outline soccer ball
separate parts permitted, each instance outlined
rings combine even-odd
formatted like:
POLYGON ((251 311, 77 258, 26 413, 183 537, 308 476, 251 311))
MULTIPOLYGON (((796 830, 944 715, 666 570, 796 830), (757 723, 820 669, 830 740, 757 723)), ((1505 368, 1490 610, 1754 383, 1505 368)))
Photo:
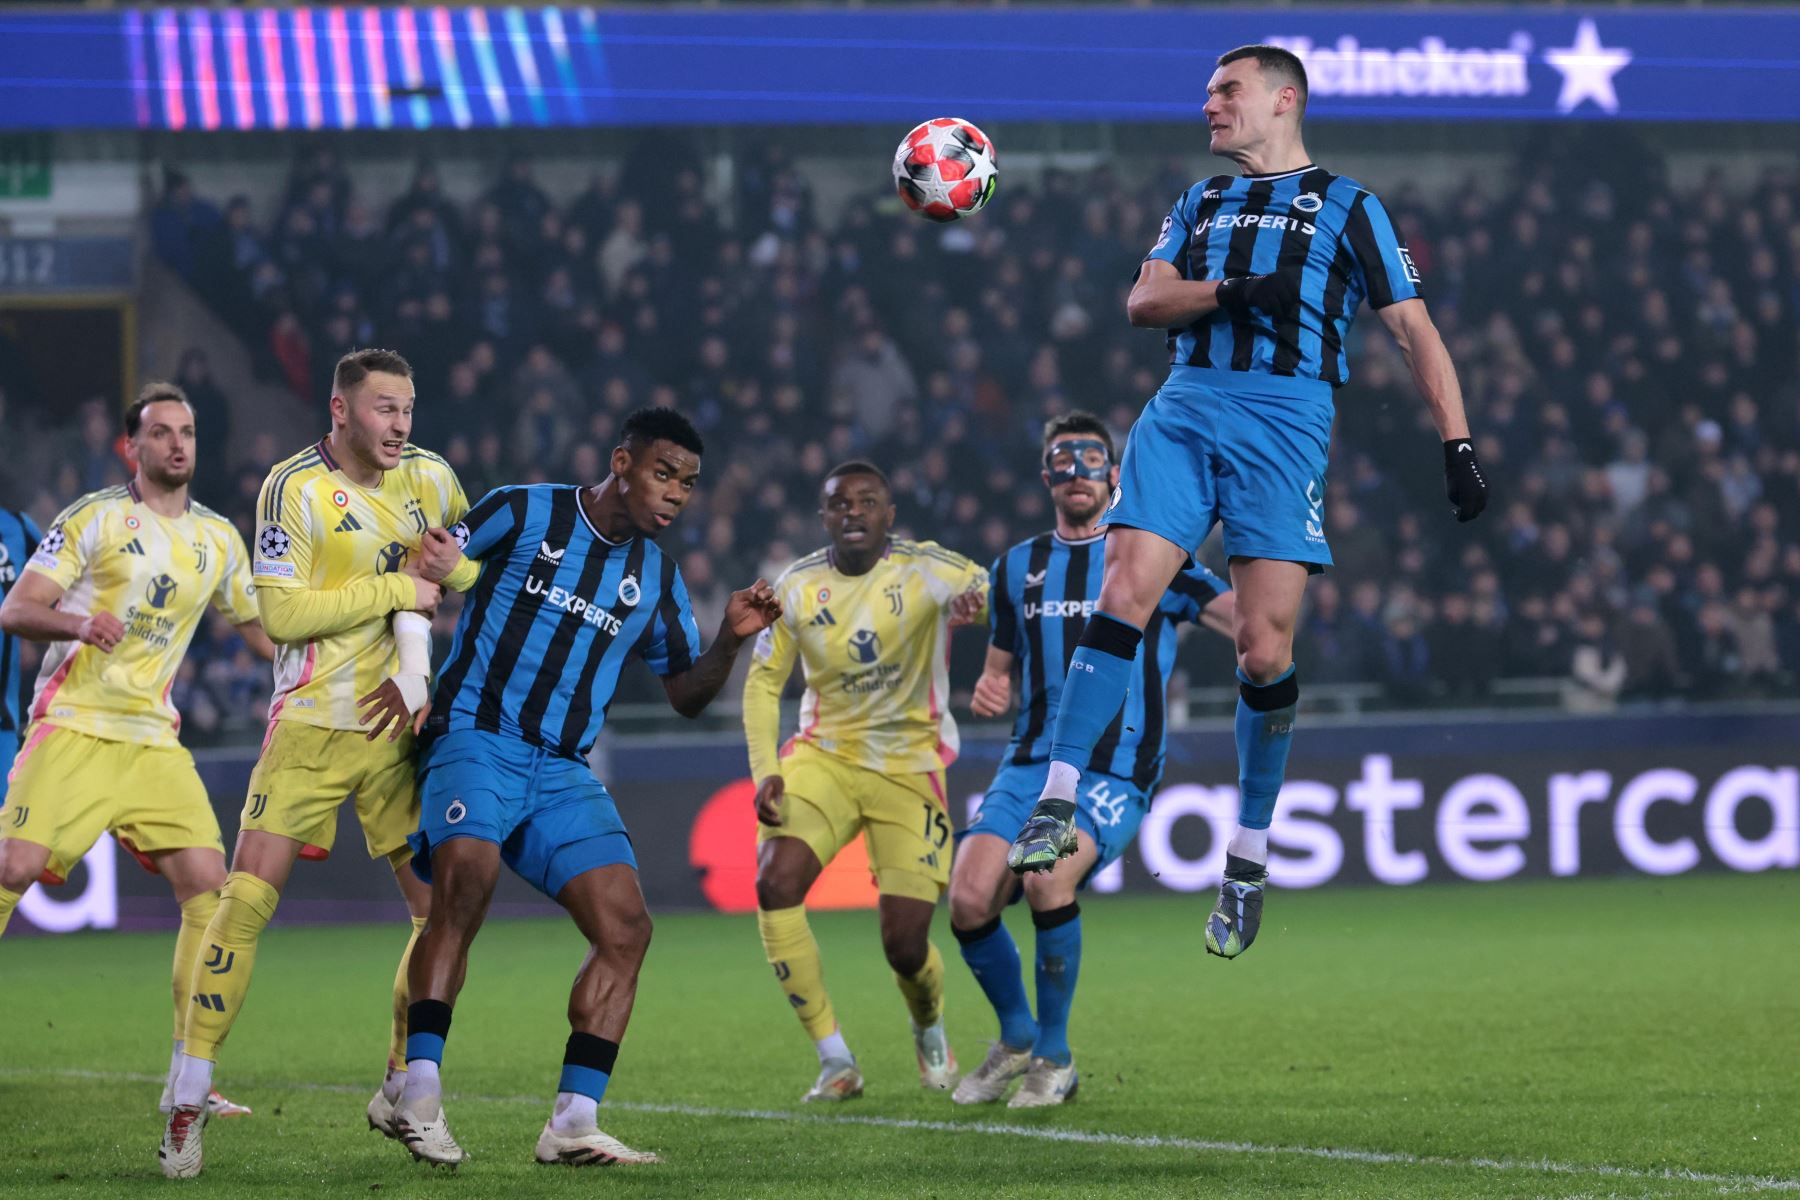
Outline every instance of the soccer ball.
POLYGON ((909 209, 930 220, 944 223, 977 213, 992 197, 997 183, 997 165, 994 144, 977 126, 960 118, 937 118, 922 123, 907 134, 896 150, 892 166, 897 192, 909 209))

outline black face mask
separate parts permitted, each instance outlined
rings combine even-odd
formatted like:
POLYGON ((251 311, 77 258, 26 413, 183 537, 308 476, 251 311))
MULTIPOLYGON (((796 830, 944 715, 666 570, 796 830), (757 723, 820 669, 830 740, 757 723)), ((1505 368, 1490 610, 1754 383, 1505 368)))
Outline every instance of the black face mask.
POLYGON ((1084 479, 1105 482, 1113 465, 1106 444, 1097 438, 1062 439, 1045 453, 1043 462, 1052 487, 1076 479, 1084 479))

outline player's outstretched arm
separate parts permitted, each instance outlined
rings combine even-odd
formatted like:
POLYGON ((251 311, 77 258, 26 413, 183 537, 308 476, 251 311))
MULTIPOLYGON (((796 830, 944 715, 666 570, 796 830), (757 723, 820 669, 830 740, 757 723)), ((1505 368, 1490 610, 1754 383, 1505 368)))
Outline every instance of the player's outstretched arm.
POLYGON ((56 606, 66 590, 49 577, 28 568, 20 576, 0 606, 0 632, 32 641, 49 642, 76 640, 110 654, 124 636, 124 627, 117 617, 107 612, 83 615, 60 612, 56 606))
POLYGON ((690 719, 699 716, 717 695, 730 675, 737 654, 744 642, 775 623, 781 617, 782 607, 770 585, 760 578, 751 587, 731 594, 719 632, 713 642, 688 670, 662 678, 671 705, 677 713, 690 719))
POLYGON ((974 687, 970 708, 973 715, 982 718, 1002 717, 1012 707, 1012 675, 1015 659, 1014 653, 989 644, 983 670, 974 687))
POLYGON ((1396 302, 1376 310, 1401 350, 1416 386, 1427 406, 1444 445, 1447 494, 1459 522, 1474 520, 1487 506, 1488 487, 1476 458, 1456 370, 1423 300, 1416 297, 1396 302))

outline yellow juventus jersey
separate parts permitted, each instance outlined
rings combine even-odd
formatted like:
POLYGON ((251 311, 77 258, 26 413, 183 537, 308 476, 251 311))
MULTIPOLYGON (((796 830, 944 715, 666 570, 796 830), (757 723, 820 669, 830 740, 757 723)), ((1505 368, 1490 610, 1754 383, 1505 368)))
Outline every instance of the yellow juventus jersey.
POLYGON ((829 549, 818 551, 794 563, 775 583, 784 616, 758 638, 745 686, 744 711, 752 774, 757 780, 778 773, 779 699, 797 654, 801 660, 806 687, 796 739, 861 766, 886 773, 935 771, 952 762, 959 749, 959 735, 948 705, 949 603, 971 588, 981 590, 985 610, 988 576, 985 567, 932 543, 892 539, 887 554, 866 575, 848 576, 835 569, 829 549))
POLYGON ((125 636, 110 654, 78 641, 54 642, 46 653, 36 685, 29 719, 106 740, 161 746, 177 746, 180 716, 169 700, 174 674, 209 603, 237 625, 257 618, 246 549, 236 529, 225 518, 197 504, 177 518, 162 517, 141 502, 135 483, 84 495, 59 516, 26 567, 48 577, 65 590, 58 610, 80 616, 109 611, 125 626, 125 636))
MULTIPOLYGON (((385 473, 377 488, 361 488, 340 470, 325 439, 272 468, 260 492, 253 575, 256 588, 334 591, 399 573, 417 551, 426 529, 455 525, 469 506, 452 468, 441 457, 408 444, 398 468, 385 473)), ((411 583, 400 581, 349 627, 306 640, 278 644, 270 718, 341 730, 360 728, 357 700, 380 685, 399 665, 389 614, 411 601, 411 583)), ((466 562, 457 571, 473 577, 473 564, 466 562)), ((454 576, 445 583, 466 588, 469 583, 454 576)))

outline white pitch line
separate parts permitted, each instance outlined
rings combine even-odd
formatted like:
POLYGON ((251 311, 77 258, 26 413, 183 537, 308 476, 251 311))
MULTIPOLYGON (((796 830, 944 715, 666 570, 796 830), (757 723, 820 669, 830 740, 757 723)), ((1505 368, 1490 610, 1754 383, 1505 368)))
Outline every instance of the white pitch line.
MULTIPOLYGON (((615 1111, 831 1126, 854 1125, 878 1128, 1022 1138, 1032 1140, 1222 1154, 1300 1157, 1375 1165, 1419 1166, 1497 1172, 1531 1172, 1574 1177, 1687 1182, 1761 1191, 1800 1192, 1800 1179, 1707 1172, 1673 1168, 1655 1169, 1523 1159, 1465 1158, 1330 1147, 1288 1146, 1159 1135, 1132 1135, 1098 1131, 989 1122, 958 1122, 848 1114, 833 1116, 777 1110, 720 1108, 704 1106, 608 1100, 603 1107, 615 1111)), ((54 1078, 163 1084, 164 1075, 72 1069, 0 1068, 0 1078, 54 1078)), ((312 1082, 250 1080, 245 1087, 363 1096, 368 1087, 312 1082)), ((545 1095, 495 1096, 450 1092, 446 1100, 501 1104, 546 1105, 545 1095)))

